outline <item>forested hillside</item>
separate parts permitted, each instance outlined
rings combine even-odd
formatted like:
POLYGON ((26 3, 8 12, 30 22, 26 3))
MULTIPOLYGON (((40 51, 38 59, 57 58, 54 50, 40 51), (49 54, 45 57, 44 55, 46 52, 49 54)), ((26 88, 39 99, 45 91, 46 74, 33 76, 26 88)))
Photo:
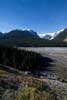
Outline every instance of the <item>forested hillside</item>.
POLYGON ((22 70, 32 70, 30 71, 38 70, 39 65, 38 67, 38 65, 41 58, 41 55, 36 53, 22 50, 18 50, 18 49, 6 47, 0 46, 0 64, 10 66, 17 69, 22 70))

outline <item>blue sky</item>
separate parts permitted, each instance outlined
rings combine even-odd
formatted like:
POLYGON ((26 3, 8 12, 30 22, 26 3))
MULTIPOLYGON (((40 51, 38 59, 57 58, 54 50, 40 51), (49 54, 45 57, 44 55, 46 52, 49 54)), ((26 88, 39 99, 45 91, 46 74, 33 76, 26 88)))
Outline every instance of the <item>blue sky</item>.
POLYGON ((38 32, 38 33, 42 33, 53 32, 57 31, 63 28, 67 27, 67 0, 0 0, 0 31, 5 32, 9 31, 13 29, 32 29, 38 32))

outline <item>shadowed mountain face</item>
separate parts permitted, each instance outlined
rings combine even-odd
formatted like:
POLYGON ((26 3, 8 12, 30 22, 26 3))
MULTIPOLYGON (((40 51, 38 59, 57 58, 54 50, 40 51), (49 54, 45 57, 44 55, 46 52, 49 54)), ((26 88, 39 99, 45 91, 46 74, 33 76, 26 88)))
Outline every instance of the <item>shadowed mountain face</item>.
POLYGON ((32 47, 31 42, 33 40, 35 40, 39 38, 36 32, 35 32, 31 30, 27 31, 29 30, 20 30, 16 29, 16 30, 11 31, 7 33, 2 34, 2 36, 0 36, 0 44, 2 44, 10 46, 19 46, 17 45, 22 46, 20 45, 25 46, 30 46, 31 45, 32 47))
POLYGON ((2 36, 2 33, 0 31, 0 36, 2 36))
POLYGON ((33 37, 38 37, 36 32, 32 31, 23 30, 25 31, 19 30, 14 30, 10 32, 9 32, 4 35, 6 37, 8 37, 8 39, 13 38, 21 38, 24 37, 22 38, 26 37, 24 38, 33 37))
POLYGON ((52 36, 51 35, 47 35, 42 38, 44 39, 51 40, 52 36))
POLYGON ((0 39, 2 39, 3 35, 0 31, 0 39))
POLYGON ((37 38, 38 37, 36 32, 32 31, 23 30, 25 31, 21 30, 14 30, 12 31, 11 31, 7 33, 4 34, 2 40, 11 40, 15 39, 18 40, 22 38, 32 38, 36 37, 37 38))
POLYGON ((59 33, 54 39, 54 40, 58 41, 56 40, 63 41, 67 38, 67 27, 64 31, 59 33))

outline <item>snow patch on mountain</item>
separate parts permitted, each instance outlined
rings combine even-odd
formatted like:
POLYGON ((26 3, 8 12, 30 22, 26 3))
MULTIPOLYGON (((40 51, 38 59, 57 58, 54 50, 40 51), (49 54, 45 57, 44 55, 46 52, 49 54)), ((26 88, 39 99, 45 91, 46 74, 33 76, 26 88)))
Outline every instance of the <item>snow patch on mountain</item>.
POLYGON ((46 36, 51 36, 51 39, 50 40, 54 39, 55 37, 65 30, 65 29, 66 28, 62 29, 56 32, 48 33, 39 34, 37 35, 41 38, 44 38, 44 40, 46 36))

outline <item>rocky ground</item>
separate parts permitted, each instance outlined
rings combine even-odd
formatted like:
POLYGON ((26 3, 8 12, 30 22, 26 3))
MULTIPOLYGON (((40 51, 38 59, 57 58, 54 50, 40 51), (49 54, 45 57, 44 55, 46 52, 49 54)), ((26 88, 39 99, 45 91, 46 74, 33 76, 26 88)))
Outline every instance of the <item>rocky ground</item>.
MULTIPOLYGON (((4 66, 7 67, 8 71, 3 71, 5 70, 0 69, 0 95, 1 99, 0 100, 10 100, 8 99, 13 100, 28 100, 26 99, 16 99, 16 98, 18 94, 21 90, 21 89, 23 90, 29 87, 32 88, 30 87, 35 87, 39 88, 40 86, 41 90, 43 89, 45 89, 43 90, 48 92, 49 91, 50 94, 55 96, 57 98, 55 99, 56 98, 52 99, 47 99, 49 98, 43 99, 44 97, 38 100, 67 100, 67 82, 63 79, 65 79, 67 75, 66 73, 67 73, 66 69, 67 65, 67 50, 66 48, 62 49, 56 48, 51 49, 49 48, 48 47, 47 52, 45 48, 41 48, 37 49, 36 48, 32 49, 32 48, 30 49, 29 47, 29 50, 33 50, 33 51, 41 53, 41 55, 45 57, 45 56, 51 58, 53 60, 52 64, 53 66, 51 68, 51 72, 42 72, 41 76, 36 78, 36 77, 31 75, 30 73, 30 76, 27 72, 23 72, 19 71, 19 73, 15 70, 17 69, 9 68, 8 66, 4 66), (56 76, 60 76, 60 78, 58 77, 56 76), (55 72, 52 71, 56 70, 55 71, 55 72), (46 90, 49 89, 48 90, 48 91, 46 90), (62 73, 59 73, 60 72, 62 73), (47 74, 44 74, 45 73, 47 74)), ((28 48, 25 49, 28 50, 28 48)), ((31 99, 34 100, 36 99, 31 99)), ((33 89, 34 91, 34 88, 33 89)), ((28 93, 28 90, 27 91, 28 93)))

